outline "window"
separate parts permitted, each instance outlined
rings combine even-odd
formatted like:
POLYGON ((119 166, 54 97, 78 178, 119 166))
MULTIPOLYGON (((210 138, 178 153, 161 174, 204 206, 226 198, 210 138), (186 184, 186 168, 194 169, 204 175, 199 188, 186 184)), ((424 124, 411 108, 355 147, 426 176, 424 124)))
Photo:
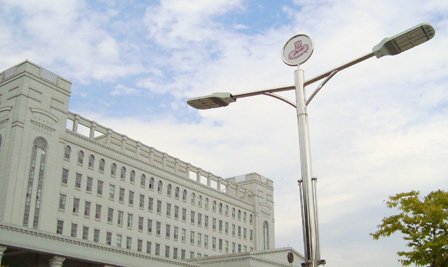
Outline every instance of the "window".
POLYGON ((109 184, 109 198, 110 200, 114 200, 115 190, 115 185, 111 184, 109 184))
POLYGON ((99 170, 100 172, 104 172, 105 166, 105 160, 103 159, 101 159, 99 165, 99 170))
POLYGON ((140 216, 138 218, 138 229, 139 231, 143 231, 144 218, 140 216))
POLYGON ((263 248, 264 250, 268 250, 269 248, 269 226, 267 221, 264 221, 263 226, 263 248))
POLYGON ((212 210, 213 212, 217 212, 216 211, 217 202, 215 200, 213 201, 212 210))
POLYGON ((202 224, 202 214, 200 213, 198 213, 198 222, 197 222, 200 227, 202 224))
POLYGON ((219 232, 222 232, 223 225, 223 221, 221 220, 219 220, 218 223, 218 228, 219 232))
POLYGON ((79 207, 80 199, 76 198, 74 198, 73 205, 73 207, 72 212, 76 214, 79 212, 79 207))
POLYGON ((137 250, 138 252, 142 252, 142 243, 143 241, 139 239, 137 241, 137 250))
POLYGON ((147 219, 147 232, 151 234, 152 232, 152 223, 153 225, 152 219, 147 219))
POLYGON ((170 184, 168 184, 167 189, 167 195, 170 196, 171 196, 172 192, 172 185, 170 184))
POLYGON ((216 237, 212 237, 212 249, 215 250, 216 248, 216 237))
POLYGON ((208 227, 209 216, 207 215, 205 215, 204 220, 204 225, 207 229, 208 227))
POLYGON ((72 223, 71 226, 71 237, 72 237, 76 238, 77 236, 77 229, 78 225, 74 223, 72 223))
POLYGON ((113 221, 113 212, 114 212, 113 208, 108 208, 108 212, 107 221, 108 223, 112 223, 113 221))
POLYGON ((149 183, 149 189, 153 190, 152 189, 154 188, 154 179, 155 178, 151 177, 149 183))
POLYGON ((140 183, 141 187, 145 187, 146 185, 146 177, 143 173, 140 178, 140 183))
POLYGON ((133 223, 133 214, 129 213, 128 213, 127 218, 127 227, 131 229, 132 229, 133 223))
POLYGON ((166 215, 169 217, 171 217, 171 204, 170 203, 166 203, 166 215))
POLYGON ((165 257, 168 258, 169 258, 170 252, 170 246, 165 246, 165 257))
POLYGON ((112 163, 111 168, 111 176, 115 176, 116 175, 116 171, 117 165, 114 163, 112 163))
POLYGON ((201 238, 202 240, 201 236, 202 237, 201 233, 197 233, 197 245, 200 246, 202 245, 202 241, 201 238))
POLYGON ((205 198, 205 209, 208 209, 209 205, 209 199, 207 198, 205 198))
POLYGON ((194 244, 195 240, 195 232, 194 231, 190 231, 190 243, 193 244, 194 244))
POLYGON ((182 228, 181 233, 181 240, 184 244, 186 240, 186 229, 182 228))
POLYGON ((187 198, 187 191, 185 188, 183 191, 182 200, 185 202, 187 198))
POLYGON ((161 209, 162 203, 160 200, 157 200, 157 213, 160 214, 161 213, 161 209))
POLYGON ((124 198, 125 190, 124 188, 120 188, 119 191, 119 200, 120 202, 124 202, 124 198))
POLYGON ((75 184, 75 189, 79 189, 78 190, 81 188, 82 174, 78 173, 76 173, 75 184))
POLYGON ((238 237, 241 238, 241 226, 238 226, 238 237))
POLYGON ((235 208, 232 208, 232 218, 235 219, 235 208))
POLYGON ((167 224, 166 227, 166 238, 170 238, 170 231, 171 233, 170 229, 171 229, 169 224, 167 224))
POLYGON ((122 245, 122 235, 121 234, 117 234, 116 245, 117 247, 121 247, 122 245))
POLYGON ((98 243, 99 242, 100 230, 98 229, 94 229, 94 236, 93 241, 98 243))
POLYGON ((241 210, 238 210, 238 220, 241 220, 241 210))
POLYGON ((123 180, 125 180, 126 176, 126 169, 127 168, 123 167, 122 166, 120 174, 120 178, 123 180))
POLYGON ((88 217, 90 216, 91 202, 89 201, 85 201, 84 210, 84 216, 88 217))
POLYGON ((140 194, 139 197, 139 207, 140 209, 144 209, 144 204, 145 196, 142 194, 140 194))
POLYGON ((218 242, 218 248, 221 252, 222 250, 222 246, 223 248, 222 243, 222 239, 219 239, 218 242))
POLYGON ((153 210, 153 198, 149 197, 148 200, 148 210, 152 212, 153 210))
POLYGON ((130 183, 133 184, 135 183, 135 172, 133 169, 130 174, 130 183))
POLYGON ((178 248, 173 247, 173 259, 178 259, 178 248))
POLYGON ((253 222, 253 216, 251 213, 249 216, 249 223, 252 224, 253 222))
POLYGON ((160 181, 159 180, 157 189, 158 193, 162 193, 163 185, 162 181, 160 181))
POLYGON ((182 208, 182 221, 186 221, 186 209, 184 208, 182 208))
POLYGON ((86 190, 86 192, 90 193, 92 191, 93 179, 92 177, 87 177, 86 190))
POLYGON ((61 183, 65 185, 67 184, 68 180, 68 176, 69 170, 64 168, 62 171, 62 176, 61 183))
POLYGON ((107 245, 111 245, 112 243, 112 234, 111 232, 107 232, 106 235, 106 243, 107 245))
POLYGON ((175 198, 178 199, 179 197, 180 192, 178 191, 180 191, 179 187, 176 187, 175 190, 175 198))
POLYGON ((103 181, 98 180, 97 185, 97 195, 101 196, 103 191, 103 181))
POLYGON ((229 223, 227 222, 225 222, 225 234, 228 234, 229 228, 229 223))
POLYGON ((192 192, 191 197, 191 205, 195 205, 195 194, 196 193, 192 192))
POLYGON ((81 149, 78 153, 78 161, 77 159, 78 164, 82 165, 84 160, 84 153, 81 149))
POLYGON ((228 212, 229 208, 227 204, 225 207, 225 216, 228 216, 228 212))
POLYGON ((186 255, 186 250, 185 249, 181 249, 181 259, 185 259, 186 255))
POLYGON ((67 145, 66 147, 65 145, 64 152, 64 159, 69 160, 70 160, 71 152, 71 147, 67 145))
POLYGON ((123 211, 118 211, 117 224, 118 226, 122 226, 123 224, 123 218, 124 214, 123 211))
POLYGON ((208 248, 208 235, 205 234, 204 237, 204 247, 207 248, 208 248))
POLYGON ((161 223, 162 222, 156 221, 156 235, 159 236, 160 236, 161 232, 161 223))
POLYGON ((212 228, 215 232, 216 230, 216 218, 212 218, 212 228))
POLYGON ((89 232, 89 227, 87 226, 83 226, 82 235, 82 239, 84 240, 88 240, 89 232))
POLYGON ((126 249, 131 249, 132 242, 132 238, 131 237, 127 237, 126 242, 126 249))
POLYGON ((246 223, 247 215, 247 214, 245 211, 243 214, 243 222, 246 223))
POLYGON ((66 200, 66 195, 62 194, 60 194, 59 205, 59 209, 61 210, 65 210, 66 200))
POLYGON ((222 214, 223 208, 223 204, 221 203, 219 203, 219 213, 222 214))
POLYGON ((101 218, 101 210, 102 206, 100 204, 96 204, 95 215, 95 219, 100 220, 101 218))
POLYGON ((61 220, 57 220, 57 224, 56 233, 59 234, 63 234, 63 229, 64 221, 61 220))
POLYGON ((178 206, 174 206, 174 218, 177 219, 179 218, 179 207, 178 206))
POLYGON ((128 204, 132 206, 133 206, 134 202, 134 193, 133 191, 129 191, 128 200, 128 204))
POLYGON ((253 241, 253 230, 250 230, 249 233, 250 241, 253 241))
POLYGON ((198 200, 198 206, 201 207, 202 207, 202 195, 199 195, 198 200))
POLYGON ((156 243, 155 246, 155 255, 159 256, 160 254, 160 244, 156 243))
POLYGON ((191 224, 194 224, 195 222, 195 212, 193 211, 191 211, 191 224))
POLYGON ((151 254, 151 250, 152 244, 150 241, 147 241, 146 244, 146 252, 147 254, 151 254))
POLYGON ((174 230, 173 237, 176 241, 178 238, 178 227, 176 226, 174 226, 174 230))
POLYGON ((94 155, 90 154, 92 155, 89 156, 88 167, 93 169, 94 167, 94 163, 95 159, 94 155))

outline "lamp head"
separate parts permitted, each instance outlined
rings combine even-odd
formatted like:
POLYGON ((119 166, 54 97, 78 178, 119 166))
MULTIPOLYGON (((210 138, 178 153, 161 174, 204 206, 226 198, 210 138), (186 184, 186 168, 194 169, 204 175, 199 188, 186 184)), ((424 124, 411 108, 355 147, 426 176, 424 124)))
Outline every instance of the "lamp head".
POLYGON ((198 109, 203 109, 201 110, 208 109, 228 106, 231 103, 236 101, 236 100, 230 93, 224 92, 218 92, 210 95, 199 97, 189 99, 187 102, 191 107, 198 109))
POLYGON ((435 34, 435 30, 430 24, 423 23, 404 31, 394 36, 383 39, 380 43, 373 47, 372 51, 374 55, 378 58, 387 55, 395 55, 410 49, 423 43, 433 38, 435 34))

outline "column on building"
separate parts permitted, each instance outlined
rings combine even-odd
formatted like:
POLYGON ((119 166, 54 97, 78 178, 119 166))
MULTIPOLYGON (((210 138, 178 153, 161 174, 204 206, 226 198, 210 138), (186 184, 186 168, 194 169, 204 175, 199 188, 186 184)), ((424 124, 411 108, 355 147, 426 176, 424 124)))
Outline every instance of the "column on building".
POLYGON ((62 266, 64 261, 65 261, 65 257, 59 256, 54 256, 49 259, 49 267, 60 267, 62 266))
POLYGON ((7 247, 2 245, 0 245, 0 265, 1 267, 2 258, 4 254, 5 250, 6 252, 7 247))

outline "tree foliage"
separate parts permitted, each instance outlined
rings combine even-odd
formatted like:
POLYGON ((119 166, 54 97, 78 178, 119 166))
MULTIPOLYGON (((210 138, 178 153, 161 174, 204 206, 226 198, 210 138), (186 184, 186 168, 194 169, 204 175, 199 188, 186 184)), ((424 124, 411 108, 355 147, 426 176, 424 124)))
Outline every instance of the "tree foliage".
POLYGON ((404 193, 400 193, 390 197, 386 204, 387 208, 395 208, 401 211, 398 214, 383 218, 382 222, 375 233, 370 234, 376 241, 381 237, 387 237, 398 231, 402 233, 410 251, 400 251, 396 253, 403 258, 399 260, 405 267, 413 263, 419 266, 444 267, 448 267, 448 192, 439 190, 430 193, 421 200, 419 196, 421 192, 415 191, 404 193))

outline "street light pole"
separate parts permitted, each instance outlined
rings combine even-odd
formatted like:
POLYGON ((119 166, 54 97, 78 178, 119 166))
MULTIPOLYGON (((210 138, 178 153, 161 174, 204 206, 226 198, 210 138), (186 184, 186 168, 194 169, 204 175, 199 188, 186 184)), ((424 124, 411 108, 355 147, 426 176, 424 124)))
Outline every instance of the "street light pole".
POLYGON ((423 23, 391 37, 385 38, 373 48, 371 53, 367 54, 340 66, 332 69, 307 81, 304 81, 304 72, 299 65, 306 61, 312 53, 312 46, 311 42, 306 35, 296 35, 287 42, 284 48, 283 55, 283 59, 286 64, 298 67, 294 73, 295 79, 295 85, 291 86, 253 91, 234 95, 227 92, 220 92, 205 96, 192 98, 187 101, 189 105, 197 109, 208 109, 228 106, 239 98, 243 98, 260 95, 265 95, 273 97, 282 101, 292 106, 296 109, 300 152, 301 174, 301 180, 299 181, 300 191, 305 261, 302 265, 304 267, 315 267, 327 263, 320 256, 316 188, 316 178, 312 178, 310 143, 308 121, 307 106, 315 96, 326 83, 330 79, 338 72, 375 56, 378 58, 388 55, 396 55, 401 53, 425 42, 433 38, 435 34, 434 28, 428 24, 423 23), (307 100, 304 87, 326 78, 311 95, 307 100), (295 90, 296 96, 296 104, 274 93, 295 90), (307 57, 300 59, 305 52, 309 52, 307 57))

